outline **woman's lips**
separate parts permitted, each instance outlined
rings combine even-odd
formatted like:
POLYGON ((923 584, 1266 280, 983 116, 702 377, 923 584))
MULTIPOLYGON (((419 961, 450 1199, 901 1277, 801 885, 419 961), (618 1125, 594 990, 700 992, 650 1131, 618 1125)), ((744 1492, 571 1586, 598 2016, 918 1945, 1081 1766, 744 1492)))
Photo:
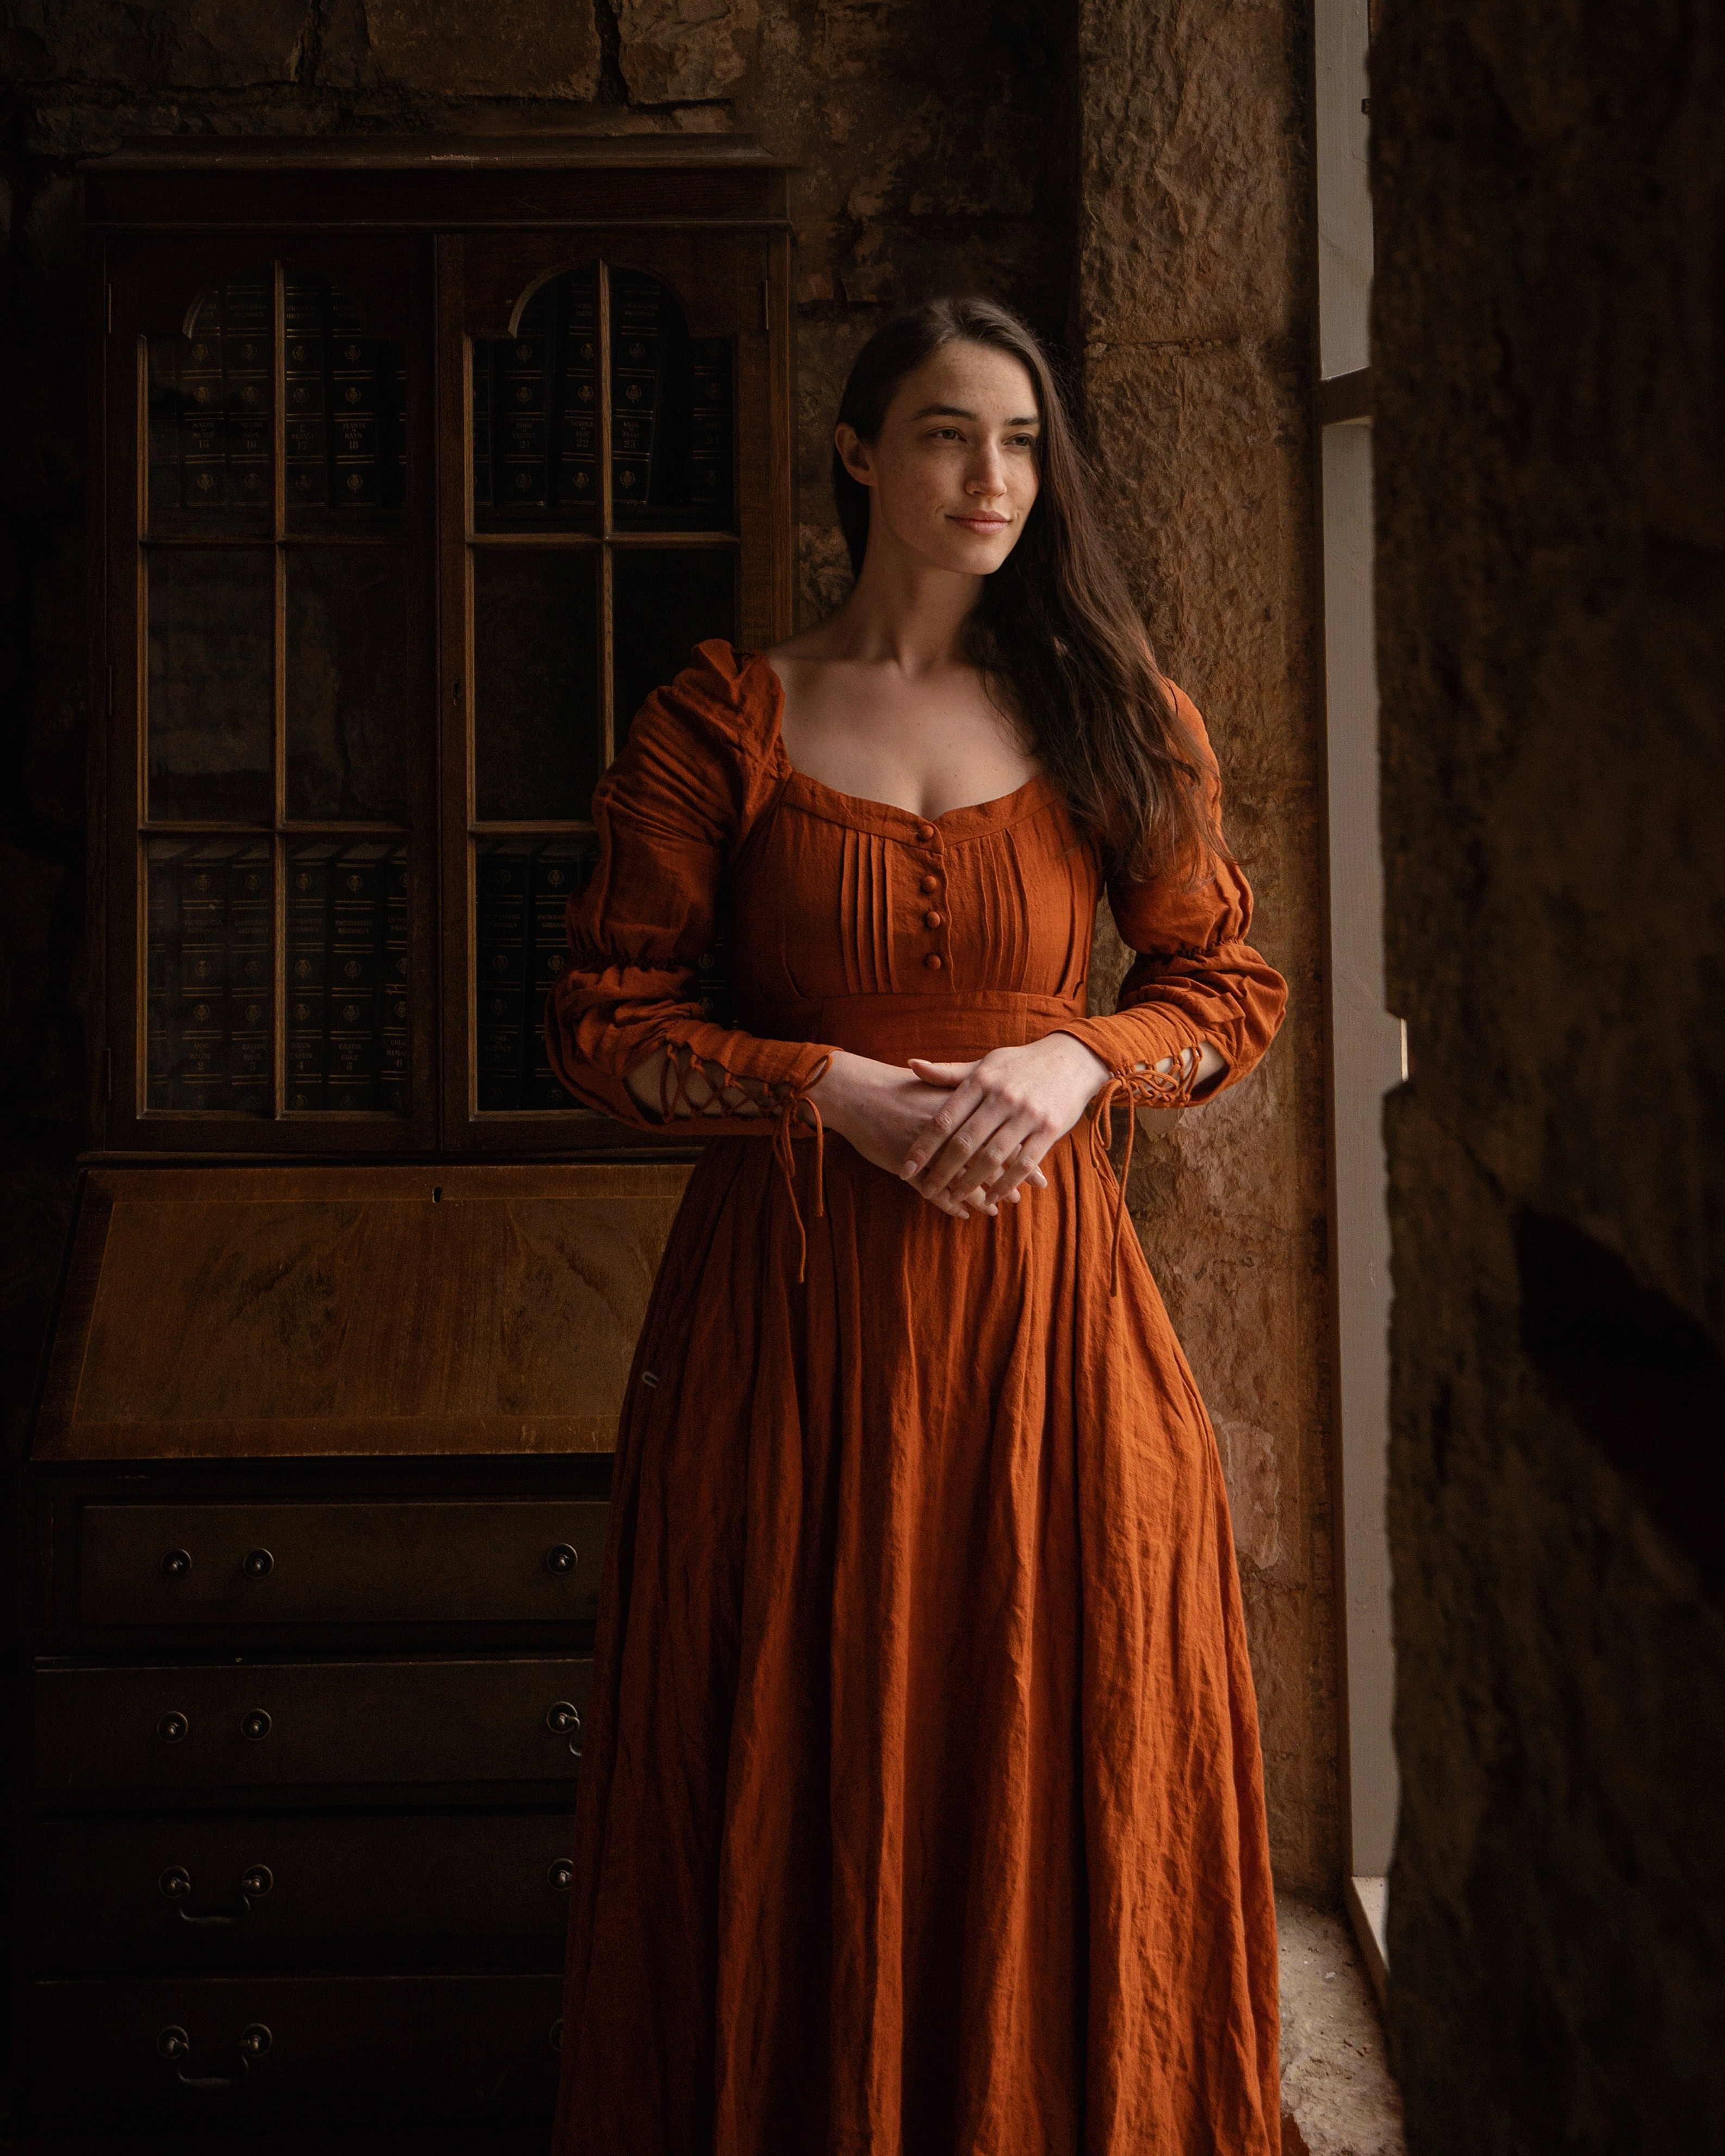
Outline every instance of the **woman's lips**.
POLYGON ((1006 517, 986 516, 958 516, 952 519, 979 533, 990 534, 1007 528, 1011 520, 1006 517))

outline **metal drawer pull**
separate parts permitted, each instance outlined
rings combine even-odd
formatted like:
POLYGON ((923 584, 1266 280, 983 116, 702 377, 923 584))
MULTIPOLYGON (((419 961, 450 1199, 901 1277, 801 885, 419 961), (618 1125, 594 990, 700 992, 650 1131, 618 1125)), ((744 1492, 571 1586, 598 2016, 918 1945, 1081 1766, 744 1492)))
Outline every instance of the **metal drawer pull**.
POLYGON ((191 1554, 183 1549, 176 1548, 165 1553, 161 1562, 161 1569, 167 1577, 174 1579, 182 1578, 187 1575, 192 1568, 191 1554))
POLYGON ((189 1732, 189 1722, 185 1715, 177 1712, 171 1712, 163 1715, 156 1726, 156 1735, 163 1743, 174 1743, 183 1740, 189 1732))
POLYGON ((244 1717, 240 1725, 241 1735, 249 1742, 258 1743, 268 1737, 272 1726, 272 1719, 268 1712, 260 1708, 251 1712, 244 1717))
POLYGON ((545 1561, 547 1568, 554 1574, 562 1576, 575 1572, 578 1564, 578 1553, 573 1547, 565 1543, 555 1546, 547 1552, 545 1561))
POLYGON ((558 1701, 548 1710, 546 1718, 547 1727, 555 1733, 568 1736, 568 1749, 572 1756, 578 1759, 580 1756, 581 1717, 573 1704, 566 1701, 558 1701))
POLYGON ((238 2073, 227 2075, 197 2076, 188 2074, 182 2062, 188 2057, 192 2048, 189 2037, 184 2028, 172 2024, 160 2030, 156 2044, 160 2056, 176 2065, 176 2079, 185 2087, 198 2089, 225 2089, 238 2086, 249 2072, 250 2061, 268 2053, 273 2041, 272 2031, 264 2024, 249 2025, 239 2037, 238 2073))
POLYGON ((177 1904, 178 1916, 182 1922, 199 1926, 223 1926, 238 1923, 250 1912, 252 1902, 271 1891, 274 1874, 266 1865, 255 1865, 248 1869, 239 1881, 237 1909, 193 1914, 186 1905, 193 1889, 190 1873, 182 1866, 171 1866, 161 1876, 157 1884, 162 1895, 177 1904))
POLYGON ((549 1866, 547 1876, 547 1883, 552 1891, 561 1893, 568 1892, 572 1886, 572 1861, 565 1857, 556 1861, 549 1866))
POLYGON ((275 1561, 272 1553, 266 1548, 260 1548, 251 1550, 243 1561, 243 1570, 249 1578, 263 1578, 272 1571, 275 1561))

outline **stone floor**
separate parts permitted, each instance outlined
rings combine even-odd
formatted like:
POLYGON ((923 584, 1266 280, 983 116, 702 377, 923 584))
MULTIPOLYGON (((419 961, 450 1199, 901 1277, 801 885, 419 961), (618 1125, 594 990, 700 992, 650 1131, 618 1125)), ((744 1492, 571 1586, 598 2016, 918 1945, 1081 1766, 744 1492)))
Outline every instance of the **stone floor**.
POLYGON ((1281 2064, 1284 2156, 1405 2156, 1400 2098, 1388 2071, 1378 2005, 1349 1929, 1341 1917, 1289 1896, 1276 1900, 1281 1958, 1281 2064))

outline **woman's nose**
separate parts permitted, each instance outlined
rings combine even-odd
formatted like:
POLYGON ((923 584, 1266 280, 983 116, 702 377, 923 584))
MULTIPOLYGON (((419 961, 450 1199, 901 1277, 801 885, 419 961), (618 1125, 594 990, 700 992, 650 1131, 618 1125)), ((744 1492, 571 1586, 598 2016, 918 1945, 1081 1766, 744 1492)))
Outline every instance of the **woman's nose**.
POLYGON ((1004 462, 995 450, 991 449, 984 453, 966 480, 967 491, 990 499, 1005 492, 1004 462))

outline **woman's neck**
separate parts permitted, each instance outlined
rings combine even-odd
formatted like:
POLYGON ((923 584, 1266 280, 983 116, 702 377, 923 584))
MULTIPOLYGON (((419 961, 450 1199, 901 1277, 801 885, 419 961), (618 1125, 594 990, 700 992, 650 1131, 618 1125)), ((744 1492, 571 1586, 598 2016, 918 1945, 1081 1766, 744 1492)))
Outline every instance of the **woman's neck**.
POLYGON ((865 663, 891 665, 909 678, 970 664, 966 649, 965 626, 981 595, 983 579, 942 569, 907 550, 876 546, 872 536, 863 568, 850 596, 819 630, 824 655, 865 663))

